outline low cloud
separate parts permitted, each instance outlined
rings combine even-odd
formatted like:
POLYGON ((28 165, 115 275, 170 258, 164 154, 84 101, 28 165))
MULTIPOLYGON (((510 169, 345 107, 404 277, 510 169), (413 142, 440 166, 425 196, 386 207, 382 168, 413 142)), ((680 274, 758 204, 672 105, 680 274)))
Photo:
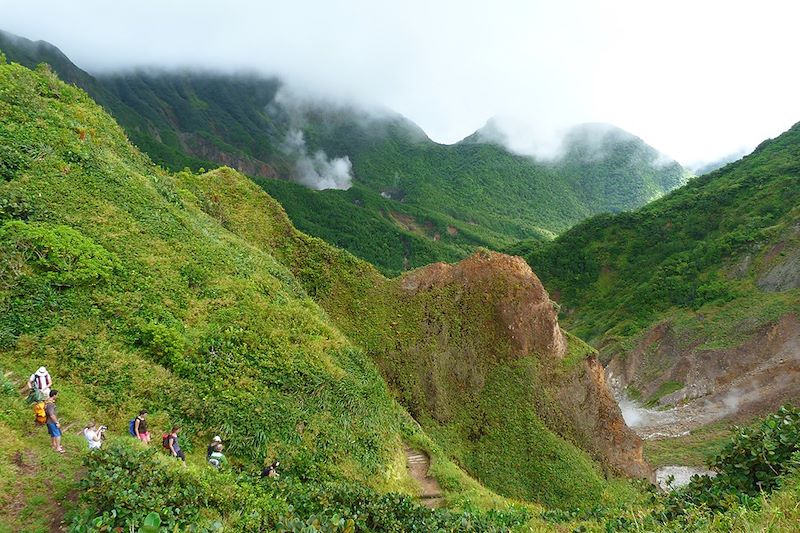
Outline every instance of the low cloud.
MULTIPOLYGON (((190 68, 228 72, 247 71, 276 76, 318 94, 383 106, 409 117, 438 142, 452 143, 472 133, 491 116, 509 115, 534 125, 546 135, 549 124, 601 121, 618 125, 681 162, 714 161, 743 145, 752 146, 787 129, 800 118, 800 70, 785 67, 795 61, 795 29, 800 3, 787 0, 772 2, 769 9, 753 9, 745 2, 645 2, 630 0, 606 3, 572 0, 561 2, 529 2, 513 0, 498 3, 412 0, 408 2, 316 1, 276 2, 228 1, 224 10, 203 2, 141 0, 134 2, 40 0, 39 2, 2 2, 3 29, 33 39, 44 39, 58 46, 76 64, 94 74, 148 66, 172 69, 190 68), (705 35, 705 40, 675 39, 676 33, 705 35)), ((545 156, 555 143, 536 144, 545 156)), ((531 143, 512 136, 515 147, 531 143)))

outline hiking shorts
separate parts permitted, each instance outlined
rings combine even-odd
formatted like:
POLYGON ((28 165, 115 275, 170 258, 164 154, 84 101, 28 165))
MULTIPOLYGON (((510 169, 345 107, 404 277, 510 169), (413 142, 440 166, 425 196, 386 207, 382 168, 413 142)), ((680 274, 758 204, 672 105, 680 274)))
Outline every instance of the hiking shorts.
POLYGON ((51 422, 47 422, 47 427, 49 435, 54 438, 61 437, 62 434, 60 429, 58 428, 56 423, 51 422))

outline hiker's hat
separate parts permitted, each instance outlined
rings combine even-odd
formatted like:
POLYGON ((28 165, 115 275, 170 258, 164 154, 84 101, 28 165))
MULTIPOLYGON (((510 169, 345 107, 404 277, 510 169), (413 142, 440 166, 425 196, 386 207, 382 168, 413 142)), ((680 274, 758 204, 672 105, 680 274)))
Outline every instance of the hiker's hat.
POLYGON ((221 438, 218 434, 217 436, 213 436, 215 437, 212 439, 212 442, 221 442, 221 438))
POLYGON ((39 368, 36 373, 38 375, 46 375, 47 373, 47 371, 45 367, 43 366, 39 368))

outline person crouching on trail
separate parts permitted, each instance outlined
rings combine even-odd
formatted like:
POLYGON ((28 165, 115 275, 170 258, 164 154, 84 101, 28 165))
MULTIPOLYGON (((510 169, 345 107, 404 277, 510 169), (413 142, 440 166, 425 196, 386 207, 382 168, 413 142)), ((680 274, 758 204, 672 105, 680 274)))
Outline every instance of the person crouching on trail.
POLYGON ((28 386, 33 401, 46 401, 49 397, 52 385, 52 379, 46 368, 42 366, 33 374, 31 376, 28 382, 28 386))
POLYGON ((221 437, 217 435, 212 440, 210 444, 208 445, 207 450, 207 461, 211 456, 215 450, 215 449, 217 445, 222 443, 221 438, 221 437))
POLYGON ((173 426, 170 433, 164 438, 164 442, 165 446, 170 452, 173 456, 185 462, 185 454, 181 449, 179 445, 178 438, 178 434, 181 428, 178 426, 173 426))
POLYGON ((58 391, 53 389, 49 393, 49 397, 45 403, 46 423, 51 440, 52 446, 54 450, 60 453, 64 453, 64 449, 61 444, 61 436, 60 423, 58 419, 56 408, 56 398, 58 394, 58 391))
POLYGON ((149 444, 150 440, 150 434, 147 428, 146 418, 148 414, 146 410, 141 410, 138 415, 132 422, 132 435, 146 444, 149 444))
POLYGON ((95 422, 90 422, 84 429, 83 433, 84 437, 87 441, 89 450, 100 449, 102 444, 103 436, 106 426, 101 426, 98 428, 95 422))
POLYGON ((208 458, 209 464, 215 468, 219 469, 223 467, 227 466, 227 460, 223 453, 222 454, 223 446, 221 443, 217 443, 208 458))
POLYGON ((277 470, 277 469, 280 464, 277 460, 262 470, 261 477, 263 478, 267 477, 272 478, 276 478, 280 477, 280 475, 277 470))

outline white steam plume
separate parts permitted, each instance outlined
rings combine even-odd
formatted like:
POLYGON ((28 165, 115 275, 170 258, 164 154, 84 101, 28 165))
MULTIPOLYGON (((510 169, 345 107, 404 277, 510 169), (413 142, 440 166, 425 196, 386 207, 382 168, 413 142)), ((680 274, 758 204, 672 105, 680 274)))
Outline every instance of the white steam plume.
POLYGON ((282 146, 284 152, 295 159, 295 174, 298 182, 315 190, 334 189, 346 190, 352 186, 352 165, 348 156, 331 158, 322 150, 317 150, 313 155, 309 155, 303 133, 299 128, 291 127, 287 133, 286 138, 282 146))

